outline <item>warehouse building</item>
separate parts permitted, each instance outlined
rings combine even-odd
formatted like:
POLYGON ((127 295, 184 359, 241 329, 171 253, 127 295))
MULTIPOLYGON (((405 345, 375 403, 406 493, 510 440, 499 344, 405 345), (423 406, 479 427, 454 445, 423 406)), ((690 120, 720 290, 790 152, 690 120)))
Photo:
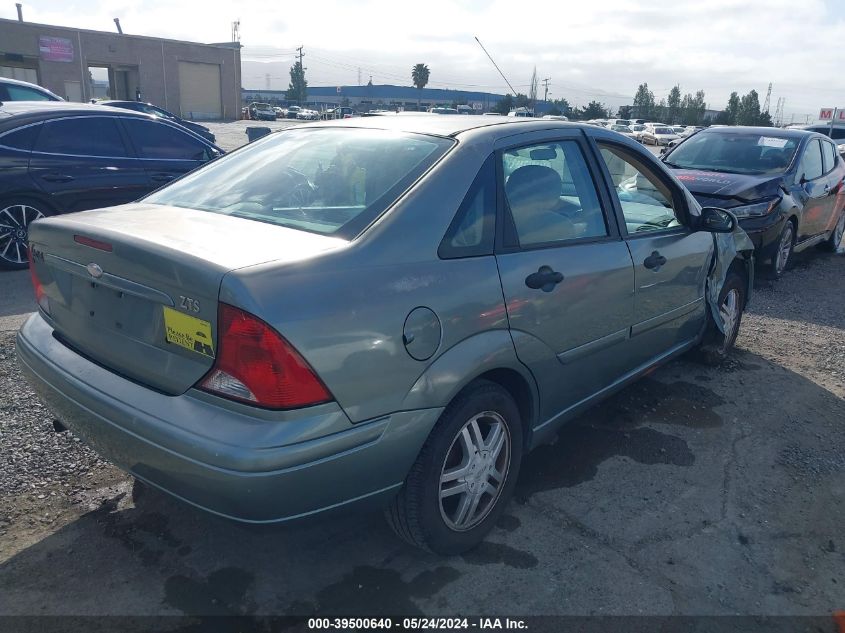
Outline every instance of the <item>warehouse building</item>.
POLYGON ((59 27, 12 20, 0 19, 0 75, 36 83, 71 101, 84 102, 106 95, 113 99, 141 100, 155 104, 188 119, 210 120, 239 118, 241 105, 240 43, 203 44, 127 34, 59 27))

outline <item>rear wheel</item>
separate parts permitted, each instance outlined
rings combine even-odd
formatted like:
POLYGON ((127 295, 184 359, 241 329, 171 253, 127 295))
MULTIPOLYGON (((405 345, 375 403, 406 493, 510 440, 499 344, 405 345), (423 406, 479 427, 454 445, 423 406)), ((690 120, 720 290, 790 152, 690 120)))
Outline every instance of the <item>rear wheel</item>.
POLYGON ((840 215, 839 219, 830 237, 824 244, 827 250, 836 252, 835 251, 839 248, 842 243, 843 237, 845 234, 845 210, 840 215))
POLYGON ((51 214, 51 210, 46 207, 43 203, 29 198, 14 198, 0 201, 0 267, 17 270, 28 268, 28 230, 32 222, 51 214))
POLYGON ((397 534, 412 545, 443 555, 459 554, 478 545, 495 524, 512 494, 521 462, 522 450, 522 427, 518 409, 511 395, 496 383, 479 381, 469 387, 448 406, 424 445, 401 490, 385 513, 388 522, 397 534))

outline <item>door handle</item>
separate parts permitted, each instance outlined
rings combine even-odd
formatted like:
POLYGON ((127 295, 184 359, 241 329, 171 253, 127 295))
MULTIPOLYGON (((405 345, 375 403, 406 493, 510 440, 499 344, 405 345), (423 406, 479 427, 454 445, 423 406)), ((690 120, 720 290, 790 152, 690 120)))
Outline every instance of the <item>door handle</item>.
POLYGON ((152 174, 151 177, 152 180, 158 182, 168 182, 174 179, 175 177, 174 175, 165 173, 158 173, 156 174, 152 174))
POLYGON ((657 251, 653 251, 650 256, 649 256, 644 260, 643 264, 646 268, 654 270, 655 272, 659 270, 661 266, 666 265, 667 259, 663 256, 657 251))
POLYGON ((58 183, 74 181, 74 178, 72 176, 64 174, 45 174, 40 177, 44 180, 50 182, 60 182, 58 183))
POLYGON ((554 271, 548 266, 541 266, 538 271, 529 275, 525 279, 526 286, 532 289, 539 289, 545 292, 551 292, 557 284, 563 281, 564 277, 562 273, 554 271))

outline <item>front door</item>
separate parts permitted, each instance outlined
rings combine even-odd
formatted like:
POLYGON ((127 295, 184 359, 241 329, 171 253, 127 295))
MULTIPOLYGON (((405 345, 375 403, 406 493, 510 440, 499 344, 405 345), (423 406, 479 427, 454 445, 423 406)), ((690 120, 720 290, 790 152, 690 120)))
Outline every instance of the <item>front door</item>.
POLYGON ((623 235, 633 261, 636 293, 631 338, 631 354, 641 364, 646 364, 694 339, 700 332, 705 322, 706 311, 705 286, 714 250, 713 234, 688 228, 688 202, 684 191, 663 174, 659 166, 640 153, 613 142, 599 141, 599 152, 607 169, 606 175, 612 183, 623 235))
POLYGON ((148 177, 148 189, 152 191, 162 186, 204 164, 213 157, 211 148, 193 135, 161 120, 153 120, 131 117, 122 117, 121 121, 135 150, 137 155, 143 164, 148 177))
POLYGON ((542 420, 572 407, 613 382, 629 369, 622 350, 627 339, 633 311, 633 265, 627 248, 619 236, 615 222, 605 212, 606 203, 594 184, 595 165, 587 157, 585 136, 577 131, 556 133, 556 138, 504 149, 499 155, 500 182, 503 192, 502 219, 497 248, 497 258, 507 311, 517 355, 532 371, 540 386, 542 420))

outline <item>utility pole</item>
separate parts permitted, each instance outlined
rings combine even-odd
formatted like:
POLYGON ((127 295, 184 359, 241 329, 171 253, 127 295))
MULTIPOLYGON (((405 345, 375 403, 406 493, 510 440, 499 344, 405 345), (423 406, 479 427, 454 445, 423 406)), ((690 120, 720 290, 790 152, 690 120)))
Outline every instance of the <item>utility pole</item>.
POLYGON ((550 78, 546 78, 541 81, 544 83, 544 102, 547 102, 548 100, 549 84, 551 80, 550 78))

